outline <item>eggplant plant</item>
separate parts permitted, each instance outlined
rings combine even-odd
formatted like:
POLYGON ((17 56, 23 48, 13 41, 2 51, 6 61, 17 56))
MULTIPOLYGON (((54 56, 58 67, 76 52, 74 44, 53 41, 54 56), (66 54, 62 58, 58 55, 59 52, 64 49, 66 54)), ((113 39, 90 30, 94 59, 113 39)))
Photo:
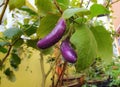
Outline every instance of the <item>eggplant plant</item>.
MULTIPOLYGON (((102 19, 102 22, 98 19, 103 16, 107 18, 109 18, 109 16, 112 12, 110 8, 112 4, 110 0, 105 1, 106 4, 101 3, 100 4, 98 0, 62 0, 32 0, 36 3, 34 4, 29 2, 29 0, 5 0, 0 6, 1 8, 3 5, 3 10, 1 14, 0 15, 0 23, 5 29, 1 32, 0 33, 0 53, 4 54, 4 58, 0 58, 0 69, 4 75, 5 74, 9 79, 9 80, 13 79, 12 76, 15 77, 14 70, 17 70, 22 62, 22 58, 23 59, 21 55, 26 55, 29 59, 33 53, 28 49, 32 48, 32 51, 36 51, 40 53, 40 62, 42 77, 41 87, 46 87, 46 82, 47 78, 51 72, 54 72, 51 77, 52 79, 52 84, 49 84, 53 87, 59 87, 63 85, 63 80, 65 76, 65 75, 69 75, 67 72, 69 66, 73 66, 75 69, 75 73, 80 73, 84 70, 90 67, 93 63, 95 58, 100 57, 104 61, 106 65, 110 63, 112 60, 113 53, 112 46, 113 39, 111 30, 113 31, 115 30, 110 28, 112 27, 108 27, 104 26, 104 22, 102 19), (11 19, 13 19, 13 22, 9 22, 9 18, 3 19, 4 14, 6 10, 7 9, 9 10, 8 14, 11 15, 11 19), (50 69, 46 73, 44 65, 44 60, 47 60, 50 65, 50 69), (10 67, 8 66, 4 67, 7 61, 10 65, 10 67), (19 15, 23 16, 19 18, 19 15), (11 24, 10 28, 8 25, 11 24), (9 6, 9 8, 6 7, 9 6)), ((2 79, 1 74, 0 77, 2 79)), ((107 23, 111 24, 110 22, 107 23)))

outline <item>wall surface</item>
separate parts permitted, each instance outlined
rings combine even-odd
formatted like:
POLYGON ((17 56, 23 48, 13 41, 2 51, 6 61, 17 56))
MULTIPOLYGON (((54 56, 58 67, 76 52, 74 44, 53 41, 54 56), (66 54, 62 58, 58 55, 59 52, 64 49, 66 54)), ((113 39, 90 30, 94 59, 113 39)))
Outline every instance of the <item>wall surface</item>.
MULTIPOLYGON (((19 70, 15 71, 14 69, 15 73, 14 71, 16 77, 16 81, 15 82, 11 82, 9 79, 8 81, 7 77, 3 74, 2 73, 0 70, 0 75, 2 78, 0 83, 0 87, 41 87, 41 85, 42 79, 40 66, 39 53, 38 51, 34 51, 32 57, 30 59, 26 58, 22 59, 22 61, 19 67, 19 70)), ((50 77, 51 76, 50 74, 47 80, 46 87, 50 87, 49 86, 51 82, 50 77)), ((49 68, 49 66, 46 62, 45 60, 45 71, 47 72, 49 68)), ((3 58, 4 55, 0 54, 0 59, 3 58)), ((7 67, 9 66, 7 63, 7 67)))
MULTIPOLYGON (((112 6, 113 14, 114 19, 113 17, 113 22, 115 29, 120 25, 120 1, 116 3, 115 2, 112 6)), ((113 0, 111 1, 115 1, 117 0, 113 0)))
MULTIPOLYGON (((119 29, 117 28, 120 27, 120 0, 119 2, 112 4, 113 15, 111 16, 113 16, 113 20, 114 28, 115 30, 119 29)), ((116 48, 117 57, 118 56, 120 56, 120 37, 117 37, 113 40, 115 40, 116 48)), ((117 0, 112 0, 113 2, 117 0)))

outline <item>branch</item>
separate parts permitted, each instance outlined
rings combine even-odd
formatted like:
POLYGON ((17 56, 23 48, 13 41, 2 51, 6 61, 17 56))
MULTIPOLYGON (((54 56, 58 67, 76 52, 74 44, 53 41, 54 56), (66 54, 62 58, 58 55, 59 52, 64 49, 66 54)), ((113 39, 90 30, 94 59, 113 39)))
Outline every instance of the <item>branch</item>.
POLYGON ((117 1, 111 2, 111 5, 116 3, 120 1, 120 0, 115 0, 117 1))
POLYGON ((9 0, 6 0, 5 6, 4 7, 0 16, 0 25, 2 22, 2 20, 6 9, 9 2, 9 0))
POLYGON ((46 74, 46 78, 47 78, 51 71, 54 67, 54 66, 59 58, 60 56, 60 52, 59 54, 55 61, 51 66, 49 70, 46 74))
POLYGON ((0 63, 0 66, 2 66, 8 57, 10 53, 13 46, 20 38, 19 38, 17 39, 16 39, 13 43, 9 45, 9 48, 7 53, 0 63))
POLYGON ((89 5, 91 0, 89 0, 87 5, 86 7, 87 9, 89 5))
POLYGON ((40 53, 40 58, 41 56, 40 60, 40 64, 42 76, 42 81, 41 86, 44 87, 45 87, 45 83, 46 79, 44 67, 44 60, 43 55, 44 54, 40 53))
POLYGON ((63 69, 60 75, 59 76, 56 84, 55 87, 57 87, 59 82, 60 81, 60 83, 61 83, 60 79, 61 80, 63 77, 67 64, 67 62, 65 60, 63 67, 63 69))
POLYGON ((53 0, 55 5, 61 14, 63 13, 62 9, 60 8, 56 0, 53 0))
POLYGON ((12 45, 9 45, 9 48, 7 53, 3 59, 0 63, 0 66, 2 66, 9 55, 11 51, 12 47, 12 45))
POLYGON ((81 8, 84 0, 81 0, 80 5, 81 8))
POLYGON ((106 6, 105 5, 106 9, 110 4, 111 0, 108 0, 108 2, 106 6))

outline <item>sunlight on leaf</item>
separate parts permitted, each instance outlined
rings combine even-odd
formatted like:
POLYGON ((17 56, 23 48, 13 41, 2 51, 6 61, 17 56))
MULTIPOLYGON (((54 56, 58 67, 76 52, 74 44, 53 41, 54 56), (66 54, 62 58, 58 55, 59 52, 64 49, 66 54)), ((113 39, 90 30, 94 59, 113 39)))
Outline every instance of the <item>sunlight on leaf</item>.
POLYGON ((93 4, 90 8, 90 13, 91 11, 90 18, 91 18, 95 17, 99 15, 103 15, 111 13, 109 11, 109 10, 102 5, 100 4, 93 4))
POLYGON ((9 2, 9 6, 10 10, 14 10, 12 9, 23 7, 21 6, 25 5, 25 0, 10 0, 9 2))
POLYGON ((98 56, 100 56, 107 64, 111 62, 112 60, 113 52, 112 45, 112 41, 113 43, 110 33, 102 26, 94 26, 96 27, 92 27, 90 28, 94 35, 98 45, 98 56))
POLYGON ((82 14, 86 13, 84 14, 89 13, 89 12, 90 11, 85 8, 68 8, 70 9, 66 9, 63 13, 62 17, 66 19, 67 19, 78 13, 84 13, 82 14))

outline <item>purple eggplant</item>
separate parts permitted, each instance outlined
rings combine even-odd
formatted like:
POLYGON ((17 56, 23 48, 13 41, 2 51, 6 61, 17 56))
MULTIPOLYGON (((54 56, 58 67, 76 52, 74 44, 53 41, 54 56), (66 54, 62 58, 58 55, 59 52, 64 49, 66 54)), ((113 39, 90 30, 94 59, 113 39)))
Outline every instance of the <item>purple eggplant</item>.
POLYGON ((51 33, 50 33, 45 37, 40 40, 39 40, 37 44, 38 48, 44 49, 48 48, 52 46, 59 41, 62 37, 66 29, 66 23, 64 19, 62 18, 60 18, 54 29, 53 29, 51 33))
POLYGON ((75 63, 77 60, 77 55, 73 48, 72 48, 69 40, 67 39, 65 40, 61 43, 61 44, 60 48, 61 52, 62 55, 65 60, 71 63, 75 63))

